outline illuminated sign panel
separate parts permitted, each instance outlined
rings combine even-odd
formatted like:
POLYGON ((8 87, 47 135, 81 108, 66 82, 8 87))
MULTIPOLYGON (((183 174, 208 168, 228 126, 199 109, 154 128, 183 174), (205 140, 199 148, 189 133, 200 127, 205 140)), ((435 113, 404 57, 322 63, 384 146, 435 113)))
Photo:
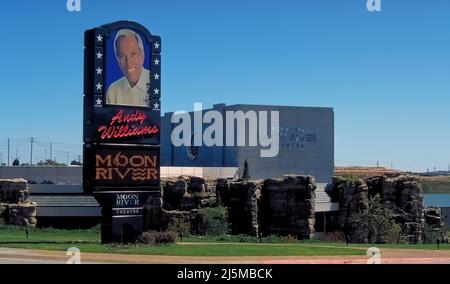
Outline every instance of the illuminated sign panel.
POLYGON ((161 62, 161 40, 159 36, 152 35, 147 29, 139 24, 129 21, 120 21, 85 31, 84 126, 84 167, 83 171, 85 192, 89 193, 104 190, 123 190, 123 186, 134 187, 142 187, 146 186, 159 187, 160 148, 161 62))
POLYGON ((135 186, 159 185, 159 156, 157 150, 147 150, 99 149, 95 151, 95 186, 135 186))

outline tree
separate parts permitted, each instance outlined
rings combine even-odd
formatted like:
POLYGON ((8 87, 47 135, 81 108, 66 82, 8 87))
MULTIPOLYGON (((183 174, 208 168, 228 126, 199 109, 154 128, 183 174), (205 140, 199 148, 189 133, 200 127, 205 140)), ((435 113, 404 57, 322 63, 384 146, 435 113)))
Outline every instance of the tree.
POLYGON ((46 159, 48 160, 38 162, 37 165, 38 166, 65 166, 67 165, 63 163, 59 163, 53 160, 50 159, 46 159))
POLYGON ((212 235, 214 236, 223 235, 229 232, 230 228, 228 221, 228 212, 227 208, 222 206, 217 206, 219 207, 214 207, 206 208, 199 210, 199 214, 200 220, 198 229, 200 234, 207 235, 212 235))
POLYGON ((250 179, 249 167, 247 159, 246 159, 244 163, 244 168, 242 178, 243 180, 247 180, 250 179))
POLYGON ((12 165, 15 166, 19 166, 20 165, 20 161, 16 158, 13 162, 12 165))
POLYGON ((359 224, 359 228, 369 243, 384 243, 389 242, 394 243, 398 243, 402 236, 400 226, 393 219, 393 212, 382 205, 380 196, 378 194, 371 198, 366 209, 361 210, 355 221, 359 224))
POLYGON ((71 165, 77 166, 81 166, 83 164, 75 160, 72 160, 70 164, 71 165))

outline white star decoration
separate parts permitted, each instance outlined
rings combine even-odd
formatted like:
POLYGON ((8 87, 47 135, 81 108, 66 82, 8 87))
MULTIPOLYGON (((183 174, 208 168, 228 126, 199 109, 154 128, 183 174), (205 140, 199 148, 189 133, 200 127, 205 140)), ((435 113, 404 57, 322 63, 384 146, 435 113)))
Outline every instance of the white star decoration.
POLYGON ((155 66, 156 65, 159 65, 160 60, 159 62, 158 58, 157 57, 154 61, 155 66))
POLYGON ((96 86, 97 90, 101 90, 102 88, 102 84, 98 83, 97 84, 96 86))
POLYGON ((157 96, 159 94, 159 90, 160 89, 156 88, 155 87, 154 92, 157 96))
POLYGON ((154 73, 155 80, 159 80, 160 75, 156 73, 155 75, 154 73))
POLYGON ((100 98, 99 97, 96 101, 96 106, 101 106, 102 104, 102 99, 100 98))
POLYGON ((99 34, 98 36, 97 34, 97 40, 98 42, 102 42, 103 37, 101 37, 103 36, 99 34))
POLYGON ((102 72, 102 68, 99 67, 95 70, 97 71, 97 75, 101 74, 100 75, 103 73, 102 72))
POLYGON ((154 110, 159 110, 159 105, 157 101, 154 105, 154 110))
POLYGON ((100 52, 99 52, 95 55, 97 55, 97 59, 102 59, 103 54, 100 52))
POLYGON ((158 42, 155 42, 154 45, 155 49, 159 49, 160 45, 158 42))

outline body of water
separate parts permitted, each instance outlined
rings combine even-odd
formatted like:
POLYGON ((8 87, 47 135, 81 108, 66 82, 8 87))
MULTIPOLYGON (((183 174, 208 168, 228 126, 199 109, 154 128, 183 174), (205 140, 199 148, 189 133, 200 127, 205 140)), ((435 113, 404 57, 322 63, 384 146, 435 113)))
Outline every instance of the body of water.
POLYGON ((432 206, 443 207, 450 207, 450 194, 424 194, 424 207, 432 206))

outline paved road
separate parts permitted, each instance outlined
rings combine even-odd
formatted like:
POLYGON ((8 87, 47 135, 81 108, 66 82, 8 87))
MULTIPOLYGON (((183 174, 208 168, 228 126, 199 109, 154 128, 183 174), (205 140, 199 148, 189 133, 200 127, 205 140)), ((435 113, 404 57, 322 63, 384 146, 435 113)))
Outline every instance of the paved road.
POLYGON ((0 264, 59 264, 62 262, 57 262, 49 260, 38 260, 34 259, 18 258, 13 258, 1 257, 0 260, 0 264))
MULTIPOLYGON (((156 264, 362 264, 367 263, 369 256, 261 256, 239 257, 194 257, 138 255, 114 254, 86 253, 80 253, 80 261, 82 264, 116 263, 135 264, 139 263, 156 264)), ((450 264, 450 251, 446 250, 436 251, 437 250, 399 249, 383 249, 381 253, 379 262, 383 264, 424 264, 428 263, 433 264, 450 264)), ((11 263, 24 264, 62 264, 67 263, 71 256, 67 256, 66 252, 60 251, 28 250, 18 249, 0 248, 0 264, 7 264, 11 263)))
POLYGON ((33 251, 29 250, 14 249, 4 248, 0 248, 0 264, 51 264, 62 263, 62 259, 61 262, 51 258, 47 258, 40 256, 38 252, 33 251))

